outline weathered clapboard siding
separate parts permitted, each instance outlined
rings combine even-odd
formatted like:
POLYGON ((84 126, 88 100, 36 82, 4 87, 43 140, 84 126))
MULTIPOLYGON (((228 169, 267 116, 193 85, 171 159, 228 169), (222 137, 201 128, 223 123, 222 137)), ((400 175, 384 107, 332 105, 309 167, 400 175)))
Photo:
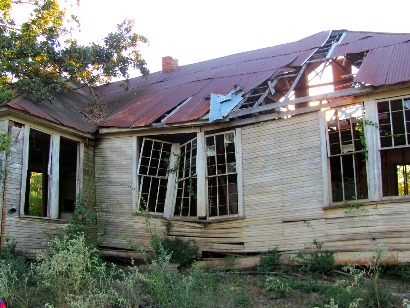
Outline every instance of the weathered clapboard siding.
MULTIPOLYGON (((145 218, 141 216, 132 215, 132 195, 133 155, 133 137, 119 137, 119 138, 100 139, 95 149, 95 169, 96 191, 96 201, 97 207, 100 213, 100 222, 106 225, 108 229, 108 233, 102 242, 102 246, 130 249, 129 241, 141 244, 148 244, 149 239, 145 231, 145 218)), ((151 222, 153 226, 153 232, 164 233, 165 229, 161 220, 156 220, 154 217, 151 222)))
POLYGON ((94 162, 95 164, 94 157, 94 148, 89 145, 84 145, 83 168, 83 176, 82 191, 81 195, 85 205, 89 207, 95 207, 95 169, 94 162))
MULTIPOLYGON (((37 217, 24 217, 20 211, 20 203, 22 183, 23 150, 25 126, 16 125, 11 127, 12 131, 12 146, 10 155, 8 155, 6 165, 6 176, 4 188, 5 199, 4 204, 6 210, 5 235, 6 237, 15 241, 18 249, 22 251, 29 257, 34 257, 37 251, 45 248, 44 244, 53 237, 62 233, 63 229, 67 226, 67 221, 62 220, 37 217), (8 211, 12 208, 16 208, 16 212, 8 211)), ((84 145, 83 162, 79 165, 83 166, 82 175, 82 182, 79 186, 83 188, 82 198, 87 206, 95 206, 94 163, 94 151, 92 146, 84 145)))
MULTIPOLYGON (((132 198, 133 154, 133 137, 104 138, 99 141, 95 152, 96 164, 95 168, 97 205, 101 215, 101 221, 107 225, 109 231, 102 244, 103 246, 130 249, 130 242, 147 245, 149 240, 145 227, 145 216, 132 214, 132 198)), ((227 246, 236 251, 242 249, 242 221, 238 220, 207 224, 173 220, 171 226, 170 236, 180 236, 187 239, 192 239, 196 241, 200 250, 215 251, 226 251, 227 246)), ((153 217, 150 220, 153 228, 153 232, 162 235, 166 235, 166 220, 153 217)))
POLYGON ((322 183, 320 145, 320 140, 317 113, 312 113, 301 116, 258 124, 242 128, 244 194, 245 212, 246 218, 244 228, 245 251, 265 251, 276 246, 281 251, 303 249, 311 244, 314 239, 323 231, 325 226, 323 218, 322 203, 322 183))
POLYGON ((24 126, 20 127, 12 126, 11 136, 12 142, 11 152, 7 159, 5 187, 4 187, 6 214, 5 231, 6 229, 6 237, 16 242, 17 248, 25 253, 30 257, 34 257, 35 253, 40 249, 44 249, 44 244, 52 237, 60 233, 61 229, 67 225, 63 222, 40 218, 19 218, 20 196, 22 175, 24 126), (15 213, 8 212, 11 207, 18 209, 15 213))
POLYGON ((408 239, 410 232, 410 204, 405 202, 371 204, 362 207, 358 210, 346 208, 323 209, 323 181, 321 167, 321 149, 318 119, 318 114, 312 113, 288 119, 268 122, 242 128, 243 166, 245 213, 244 231, 245 251, 262 251, 276 247, 281 251, 293 253, 303 249, 312 251, 316 248, 313 242, 315 240, 322 244, 323 248, 336 251, 339 262, 350 260, 368 258, 378 246, 382 246, 393 252, 400 260, 405 262, 409 260, 410 243, 408 239))

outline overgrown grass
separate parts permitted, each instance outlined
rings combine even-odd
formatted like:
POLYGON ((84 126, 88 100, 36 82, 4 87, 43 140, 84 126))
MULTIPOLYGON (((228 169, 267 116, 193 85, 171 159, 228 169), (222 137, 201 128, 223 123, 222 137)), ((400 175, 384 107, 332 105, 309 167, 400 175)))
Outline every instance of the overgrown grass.
POLYGON ((83 235, 76 238, 56 238, 50 242, 49 247, 52 253, 41 252, 34 263, 30 264, 9 258, 0 259, 0 293, 8 307, 64 307, 137 307, 141 306, 150 307, 252 307, 252 296, 246 289, 246 285, 235 285, 231 288, 227 288, 224 280, 214 273, 206 273, 201 269, 194 265, 186 275, 176 272, 167 271, 167 267, 170 257, 163 250, 152 264, 150 273, 140 273, 136 267, 132 266, 126 269, 121 269, 97 259, 93 259, 93 249, 87 246, 83 235))
MULTIPOLYGON (((193 242, 185 242, 178 238, 162 239, 151 232, 148 217, 147 232, 151 239, 151 245, 155 252, 155 256, 147 273, 140 272, 136 266, 121 269, 100 259, 96 249, 99 231, 95 229, 97 215, 93 212, 86 211, 80 203, 65 236, 52 239, 48 244, 48 249, 38 254, 34 262, 29 263, 15 251, 15 246, 12 242, 0 251, 0 294, 8 307, 144 307, 187 307, 252 307, 257 305, 254 301, 254 293, 249 292, 251 287, 258 288, 272 298, 282 300, 294 296, 295 292, 318 295, 311 307, 389 307, 392 301, 392 295, 379 283, 379 277, 382 271, 381 262, 384 254, 383 250, 376 250, 373 262, 361 267, 352 265, 344 267, 347 276, 332 276, 332 283, 317 282, 318 272, 324 277, 334 270, 334 255, 318 247, 318 251, 308 254, 301 252, 298 256, 300 267, 298 278, 291 278, 290 274, 280 277, 262 274, 266 272, 283 273, 285 267, 279 263, 280 253, 274 249, 261 256, 258 268, 260 275, 259 286, 250 286, 246 278, 235 274, 242 274, 234 268, 234 256, 226 259, 226 266, 232 275, 220 276, 216 273, 203 270, 194 262, 184 274, 168 270, 173 257, 182 264, 187 265, 196 257, 197 249, 193 242), (86 239, 85 234, 91 234, 92 241, 86 239)), ((410 277, 408 267, 403 266, 395 268, 403 275, 404 281, 410 277)))
POLYGON ((335 260, 334 253, 329 251, 323 251, 321 244, 314 240, 314 244, 318 250, 311 253, 300 251, 294 260, 300 264, 300 270, 305 273, 312 273, 328 275, 332 274, 335 267, 335 260))

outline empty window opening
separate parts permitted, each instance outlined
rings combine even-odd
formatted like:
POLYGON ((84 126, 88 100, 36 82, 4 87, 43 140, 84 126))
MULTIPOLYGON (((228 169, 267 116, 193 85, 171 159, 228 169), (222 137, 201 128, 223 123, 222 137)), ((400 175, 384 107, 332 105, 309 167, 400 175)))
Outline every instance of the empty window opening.
POLYGON ((400 148, 398 149, 393 149, 385 150, 381 151, 381 164, 382 178, 383 196, 403 196, 409 194, 410 174, 410 148, 400 148))
POLYGON ((396 170, 397 168, 397 187, 398 195, 401 196, 407 195, 409 194, 410 174, 410 165, 397 165, 396 170))
POLYGON ((29 153, 27 175, 26 191, 24 213, 26 215, 33 216, 46 217, 48 214, 48 207, 47 196, 49 159, 50 145, 50 135, 33 129, 31 128, 29 138, 29 153))
POLYGON ((75 205, 76 192, 77 164, 77 151, 78 143, 74 141, 61 137, 60 140, 59 184, 59 214, 60 218, 65 219, 69 219, 74 211, 75 205))
POLYGON ((138 170, 139 184, 140 182, 139 193, 140 191, 138 203, 141 208, 153 213, 163 213, 164 211, 168 179, 167 174, 168 164, 171 153, 171 143, 170 143, 144 138, 142 144, 140 154, 140 158, 138 170))
POLYGON ((195 138, 180 146, 180 153, 177 161, 179 165, 178 169, 176 199, 174 210, 174 216, 197 216, 197 204, 196 200, 197 190, 196 162, 197 150, 197 139, 195 138))
POLYGON ((360 104, 339 109, 328 110, 326 114, 328 130, 328 150, 330 163, 331 177, 332 201, 337 202, 368 198, 366 162, 365 150, 362 145, 361 134, 363 130, 363 106, 360 104))
POLYGON ((238 196, 236 160, 235 151, 235 135, 233 131, 225 133, 208 136, 206 138, 207 175, 208 189, 208 206, 209 216, 217 216, 238 214, 238 196))

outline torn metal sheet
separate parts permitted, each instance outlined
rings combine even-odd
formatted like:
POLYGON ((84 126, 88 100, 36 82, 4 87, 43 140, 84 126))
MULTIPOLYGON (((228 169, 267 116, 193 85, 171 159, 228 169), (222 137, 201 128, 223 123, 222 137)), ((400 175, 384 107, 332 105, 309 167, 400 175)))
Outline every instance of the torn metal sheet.
POLYGON ((238 86, 226 95, 218 94, 211 93, 210 98, 210 108, 209 121, 211 122, 222 119, 227 116, 232 109, 241 101, 244 93, 241 88, 242 87, 238 86))

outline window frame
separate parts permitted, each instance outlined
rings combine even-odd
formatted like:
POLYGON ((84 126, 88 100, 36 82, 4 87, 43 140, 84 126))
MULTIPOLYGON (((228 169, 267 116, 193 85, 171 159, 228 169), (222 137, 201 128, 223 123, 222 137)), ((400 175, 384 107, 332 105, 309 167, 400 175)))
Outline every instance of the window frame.
MULTIPOLYGON (((178 164, 178 170, 176 170, 175 181, 175 196, 173 200, 173 206, 172 217, 179 218, 198 218, 198 204, 197 200, 198 182, 197 171, 198 167, 197 164, 198 142, 198 138, 196 137, 182 144, 180 144, 179 149, 180 149, 177 160, 178 164), (186 198, 184 195, 187 190, 189 197, 189 201, 188 213, 192 212, 191 211, 191 205, 193 201, 197 204, 193 206, 195 206, 196 210, 196 215, 183 215, 183 207, 177 205, 179 185, 181 182, 182 186, 182 199, 186 198), (186 163, 187 161, 186 154, 189 151, 189 166, 188 170, 189 176, 186 176, 186 163), (194 192, 195 196, 191 195, 191 191, 193 188, 193 183, 196 183, 194 192), (193 171, 191 165, 195 159, 195 168, 193 171), (177 207, 181 208, 180 209, 180 213, 176 214, 177 207), (186 184, 188 181, 189 188, 186 188, 186 184), (193 149, 195 149, 195 156, 193 156, 193 149), (182 170, 180 170, 180 166, 184 166, 182 170), (182 172, 182 178, 179 176, 182 172), (184 157, 183 163, 181 158, 184 157), (188 151, 188 144, 190 150, 188 151), (193 147, 194 143, 196 147, 193 147), (185 149, 183 152, 183 147, 185 149)), ((183 204, 183 200, 181 200, 181 205, 183 204)))
MULTIPOLYGON (((381 151, 386 150, 410 148, 410 140, 408 145, 401 145, 395 148, 391 147, 381 148, 378 109, 377 103, 382 101, 399 99, 410 98, 410 93, 406 92, 398 95, 383 96, 379 95, 370 98, 364 101, 365 118, 370 121, 373 125, 364 125, 364 130, 367 147, 367 175, 368 199, 348 201, 344 202, 332 202, 331 191, 330 166, 328 156, 329 151, 328 147, 327 124, 325 110, 319 111, 319 120, 321 147, 323 190, 323 209, 331 208, 348 207, 354 204, 372 204, 394 202, 408 202, 410 199, 410 195, 396 196, 383 196, 381 151)), ((348 104, 328 106, 335 109, 357 104, 361 100, 356 100, 348 104)))
MULTIPOLYGON (((242 158, 241 127, 217 132, 209 131, 206 135, 204 131, 197 132, 195 137, 183 143, 182 145, 189 143, 196 139, 197 148, 196 159, 196 183, 197 216, 183 216, 175 215, 175 210, 177 190, 177 172, 168 173, 168 184, 167 188, 164 213, 151 213, 149 215, 161 217, 171 220, 175 220, 201 222, 208 222, 222 220, 228 220, 242 218, 244 217, 243 200, 242 158), (228 133, 230 131, 234 132, 235 144, 235 153, 237 173, 238 201, 238 214, 210 217, 208 207, 208 195, 206 149, 205 140, 206 136, 228 133)), ((134 136, 133 143, 133 177, 132 184, 133 190, 132 197, 133 203, 132 208, 132 212, 137 215, 140 213, 138 203, 140 192, 140 187, 138 171, 142 145, 144 139, 150 139, 162 142, 168 142, 166 141, 160 140, 151 135, 147 136, 134 136)), ((171 153, 176 155, 171 155, 169 162, 169 166, 174 166, 177 161, 176 156, 180 155, 181 147, 181 143, 173 142, 172 143, 171 153)))
MULTIPOLYGON (((213 220, 217 220, 233 218, 237 218, 243 216, 242 181, 242 156, 241 153, 243 152, 238 150, 238 143, 241 142, 241 129, 235 129, 233 130, 226 130, 219 132, 215 133, 205 134, 205 157, 206 173, 205 171, 206 179, 206 186, 207 202, 206 206, 207 214, 207 219, 211 221, 213 220), (211 213, 209 201, 209 182, 211 178, 227 177, 232 174, 236 174, 237 181, 236 182, 237 195, 238 201, 237 200, 238 213, 234 214, 219 215, 211 216, 211 213), (234 139, 233 139, 235 155, 235 172, 227 172, 219 174, 218 175, 218 171, 215 175, 209 175, 209 167, 207 163, 207 152, 206 139, 210 137, 214 137, 220 135, 224 135, 224 143, 225 141, 225 135, 230 133, 234 134, 233 135, 234 139)), ((228 162, 225 162, 226 170, 228 169, 228 162)), ((229 209, 228 201, 226 206, 228 210, 229 209)), ((224 154, 226 160, 226 150, 224 154)), ((227 199, 229 199, 227 195, 227 199)), ((216 147, 215 150, 216 153, 216 147)))
MULTIPOLYGON (((166 210, 169 184, 169 174, 167 170, 165 176, 158 176, 158 172, 159 168, 158 169, 156 175, 152 175, 148 174, 150 169, 151 165, 147 166, 147 174, 141 174, 140 171, 141 164, 143 157, 141 154, 144 149, 145 141, 152 141, 152 146, 149 159, 149 164, 151 164, 153 148, 155 143, 161 143, 161 150, 159 159, 158 168, 161 163, 162 154, 163 150, 163 144, 167 144, 170 145, 170 154, 168 158, 169 160, 169 164, 171 164, 172 150, 172 143, 164 141, 151 138, 143 138, 139 150, 138 162, 136 172, 136 176, 137 178, 136 183, 138 183, 137 189, 138 193, 136 201, 137 202, 136 207, 137 211, 140 211, 140 207, 142 196, 142 189, 143 183, 140 178, 148 177, 151 178, 151 183, 152 185, 152 177, 160 180, 166 180, 166 187, 164 203, 164 207, 162 211, 149 211, 150 214, 154 215, 158 215, 163 216, 166 210)), ((150 193, 151 191, 151 185, 150 186, 150 193)), ((158 195, 157 198, 158 201, 158 195)))
POLYGON ((60 155, 60 141, 62 137, 75 142, 77 147, 76 152, 76 167, 75 194, 76 198, 82 192, 83 186, 83 169, 84 143, 77 139, 70 136, 55 133, 51 131, 26 124, 24 124, 22 128, 23 132, 23 144, 22 167, 22 171, 19 212, 19 218, 32 218, 58 220, 67 220, 60 217, 59 195, 60 189, 59 185, 60 155), (29 143, 31 130, 33 130, 50 135, 49 158, 47 167, 48 173, 47 201, 47 216, 40 216, 26 215, 25 213, 27 184, 27 176, 29 164, 29 143))
MULTIPOLYGON (((392 142, 390 146, 383 147, 381 143, 382 133, 378 129, 377 138, 378 145, 377 152, 380 161, 379 165, 380 187, 380 200, 385 201, 391 201, 395 202, 399 201, 406 202, 410 200, 410 195, 395 195, 385 196, 383 193, 384 186, 383 185, 382 160, 382 152, 385 151, 387 152, 397 150, 403 151, 406 149, 410 149, 410 139, 408 135, 410 134, 410 129, 408 129, 406 123, 410 122, 407 118, 404 112, 403 117, 404 124, 405 144, 394 145, 394 137, 392 117, 391 102, 397 100, 402 100, 403 106, 404 106, 404 101, 410 101, 410 93, 401 95, 384 97, 374 100, 375 110, 375 116, 377 120, 378 125, 380 126, 379 115, 378 103, 389 101, 389 110, 391 134, 392 142)), ((405 111, 404 107, 402 110, 405 111)))
MULTIPOLYGON (((324 138, 326 143, 326 160, 327 174, 326 178, 328 183, 327 194, 328 201, 324 201, 326 205, 350 204, 360 202, 369 202, 369 176, 368 155, 366 159, 366 149, 356 149, 353 125, 348 121, 351 133, 351 137, 349 140, 353 142, 352 144, 353 148, 352 150, 343 151, 343 143, 342 136, 339 129, 339 137, 340 153, 332 154, 329 133, 329 122, 327 118, 327 113, 333 111, 339 113, 340 110, 358 106, 362 107, 361 108, 362 119, 367 119, 366 108, 364 102, 356 102, 351 104, 342 106, 332 107, 327 110, 323 111, 324 123, 319 126, 324 126, 325 132, 324 138), (343 160, 343 156, 352 156, 353 169, 356 197, 355 199, 347 200, 345 198, 345 188, 342 182, 343 191, 343 200, 337 201, 333 201, 333 197, 334 193, 332 185, 332 180, 331 159, 339 158, 339 160, 343 160), (357 196, 358 177, 355 164, 357 155, 364 155, 365 159, 366 180, 367 198, 358 199, 357 196)), ((339 162, 339 168, 342 168, 342 180, 343 182, 343 162, 339 162)), ((363 125, 364 133, 366 137, 367 125, 363 125)), ((338 128, 340 125, 340 120, 338 117, 337 122, 338 128)))

